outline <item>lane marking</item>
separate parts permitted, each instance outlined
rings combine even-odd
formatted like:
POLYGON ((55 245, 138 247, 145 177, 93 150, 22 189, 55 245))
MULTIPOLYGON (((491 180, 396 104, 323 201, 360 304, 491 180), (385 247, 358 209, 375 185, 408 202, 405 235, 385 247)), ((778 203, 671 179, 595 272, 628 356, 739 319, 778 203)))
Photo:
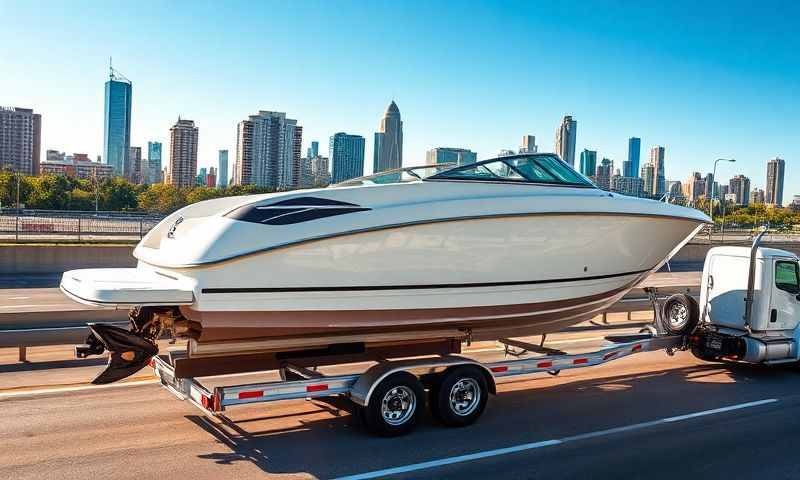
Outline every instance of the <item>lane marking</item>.
POLYGON ((8 300, 21 300, 28 299, 31 297, 27 296, 18 296, 16 297, 8 297, 8 300))
POLYGON ((592 432, 557 439, 547 440, 468 454, 369 472, 340 477, 336 480, 364 480, 423 470, 460 463, 468 462, 485 458, 504 455, 553 446, 583 440, 649 428, 659 425, 674 423, 691 419, 759 406, 778 402, 780 400, 772 398, 758 401, 750 402, 673 417, 664 418, 656 420, 592 432))
POLYGON ((87 390, 92 390, 116 388, 145 385, 159 383, 161 382, 157 379, 145 380, 101 385, 83 385, 71 387, 38 389, 13 392, 0 392, 0 400, 8 398, 31 396, 35 396, 56 393, 63 393, 87 390))

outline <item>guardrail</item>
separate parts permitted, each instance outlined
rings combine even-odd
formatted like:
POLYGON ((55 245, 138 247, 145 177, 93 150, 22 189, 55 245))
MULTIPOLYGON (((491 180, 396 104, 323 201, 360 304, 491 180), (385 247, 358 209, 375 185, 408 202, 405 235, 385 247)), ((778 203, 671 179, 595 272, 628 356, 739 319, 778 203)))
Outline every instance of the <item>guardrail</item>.
POLYGON ((102 212, 82 212, 39 210, 7 210, 0 213, 0 236, 12 237, 16 240, 35 237, 65 237, 77 239, 78 241, 100 237, 125 237, 133 239, 140 239, 161 220, 163 216, 138 213, 102 212))

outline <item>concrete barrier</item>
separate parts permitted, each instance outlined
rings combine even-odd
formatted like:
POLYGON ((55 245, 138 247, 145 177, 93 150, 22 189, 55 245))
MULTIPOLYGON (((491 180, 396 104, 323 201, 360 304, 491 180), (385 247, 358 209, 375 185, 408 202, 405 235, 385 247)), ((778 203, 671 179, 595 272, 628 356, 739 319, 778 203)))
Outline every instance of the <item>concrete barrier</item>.
POLYGON ((133 267, 137 264, 132 254, 134 246, 130 245, 54 244, 5 244, 0 246, 0 275, 19 275, 30 274, 59 273, 69 270, 83 268, 92 268, 133 267))

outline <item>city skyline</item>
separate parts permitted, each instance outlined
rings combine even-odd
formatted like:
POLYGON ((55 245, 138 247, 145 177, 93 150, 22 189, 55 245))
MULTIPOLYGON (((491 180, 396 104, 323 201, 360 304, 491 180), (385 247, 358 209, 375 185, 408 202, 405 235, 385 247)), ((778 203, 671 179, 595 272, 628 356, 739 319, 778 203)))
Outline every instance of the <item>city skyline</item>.
MULTIPOLYGON (((43 115, 42 148, 88 153, 91 159, 102 153, 103 105, 102 78, 107 77, 107 56, 136 83, 130 145, 143 145, 152 140, 166 142, 169 128, 177 114, 192 118, 204 129, 198 159, 200 166, 214 166, 219 148, 234 152, 236 123, 250 111, 264 108, 289 112, 303 124, 306 139, 323 141, 339 130, 371 138, 376 116, 393 96, 404 109, 404 165, 423 164, 426 150, 442 145, 460 145, 486 158, 528 133, 544 139, 539 151, 553 151, 552 132, 566 113, 581 123, 575 150, 591 149, 621 165, 627 156, 627 137, 636 136, 646 145, 664 145, 667 150, 665 178, 681 180, 694 170, 710 171, 715 158, 737 158, 736 165, 721 166, 717 173, 722 181, 740 173, 765 188, 765 161, 776 156, 787 160, 784 203, 799 193, 800 171, 792 166, 800 153, 792 134, 800 128, 795 113, 799 100, 792 94, 797 66, 791 60, 799 42, 787 34, 792 12, 753 12, 742 3, 727 4, 725 15, 711 25, 693 20, 717 9, 712 3, 690 12, 686 5, 623 8, 638 21, 601 31, 585 27, 600 18, 613 19, 623 6, 603 5, 576 11, 565 6, 537 4, 498 7, 483 3, 445 10, 454 19, 486 13, 475 39, 446 40, 431 36, 411 5, 396 10, 384 5, 334 8, 321 4, 302 12, 278 4, 271 7, 276 20, 267 26, 274 33, 292 32, 309 18, 326 18, 321 35, 349 53, 379 59, 379 69, 325 57, 310 38, 276 37, 275 53, 290 41, 299 42, 297 54, 287 59, 268 52, 257 62, 239 55, 226 38, 197 39, 196 55, 187 57, 174 48, 162 48, 182 35, 202 30, 218 21, 209 6, 198 6, 196 22, 180 30, 178 8, 167 6, 133 7, 125 19, 163 18, 162 28, 144 22, 133 43, 130 34, 120 34, 118 8, 89 2, 83 17, 76 14, 72 5, 56 4, 47 9, 15 3, 4 8, 20 21, 0 33, 10 74, 0 79, 5 104, 32 108, 43 115), (58 18, 110 38, 107 42, 96 42, 96 36, 65 39, 43 25, 58 18), (295 69, 316 64, 326 74, 300 81, 257 75, 275 67, 295 69), (523 65, 510 70, 501 65, 524 50, 558 74, 541 76, 541 69, 523 65), (377 25, 384 18, 393 18, 400 37, 387 43, 377 25), (662 19, 670 35, 642 35, 649 20, 662 19), (351 16, 373 19, 357 32, 339 33, 351 16), (500 28, 521 26, 500 40, 491 40, 500 28), (521 34, 531 28, 548 33, 531 40, 521 34), (505 50, 496 60, 486 53, 498 49, 500 42, 505 50), (756 26, 765 23, 777 26, 767 34, 756 26), (462 62, 475 57, 467 75, 462 62), (150 48, 157 54, 141 56, 141 50, 150 48), (557 41, 563 34, 571 40, 567 44, 557 41)), ((266 8, 261 7, 243 20, 249 28, 266 27, 266 8)), ((238 18, 234 5, 219 8, 219 22, 238 18)), ((372 159, 372 142, 368 141, 365 158, 372 159)))

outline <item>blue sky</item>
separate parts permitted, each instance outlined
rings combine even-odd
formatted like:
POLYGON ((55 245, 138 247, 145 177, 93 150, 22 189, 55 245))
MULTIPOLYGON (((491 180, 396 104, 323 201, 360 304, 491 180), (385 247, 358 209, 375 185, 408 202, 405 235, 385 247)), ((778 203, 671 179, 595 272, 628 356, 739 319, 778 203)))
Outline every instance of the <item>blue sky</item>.
POLYGON ((43 114, 43 148, 99 154, 102 148, 103 84, 106 80, 108 59, 134 83, 132 144, 145 146, 148 140, 168 141, 168 129, 178 116, 195 120, 200 130, 199 166, 214 165, 218 148, 235 149, 235 123, 260 109, 284 111, 304 126, 304 147, 315 138, 326 152, 328 137, 339 130, 367 137, 367 169, 371 169, 372 135, 389 100, 396 99, 404 121, 404 165, 423 164, 425 150, 435 146, 471 147, 483 159, 503 148, 518 148, 522 134, 535 134, 541 150, 552 151, 556 126, 565 113, 578 120, 577 149, 592 148, 621 166, 630 136, 641 136, 644 159, 651 144, 667 146, 666 178, 684 180, 693 170, 709 171, 716 157, 736 157, 736 165, 720 165, 717 177, 723 180, 740 172, 750 177, 753 185, 764 188, 766 161, 777 155, 787 160, 785 202, 800 191, 800 119, 800 39, 796 34, 797 2, 635 2, 631 1, 511 2, 309 1, 287 2, 36 2, 0 0, 0 105, 31 107, 43 114))

